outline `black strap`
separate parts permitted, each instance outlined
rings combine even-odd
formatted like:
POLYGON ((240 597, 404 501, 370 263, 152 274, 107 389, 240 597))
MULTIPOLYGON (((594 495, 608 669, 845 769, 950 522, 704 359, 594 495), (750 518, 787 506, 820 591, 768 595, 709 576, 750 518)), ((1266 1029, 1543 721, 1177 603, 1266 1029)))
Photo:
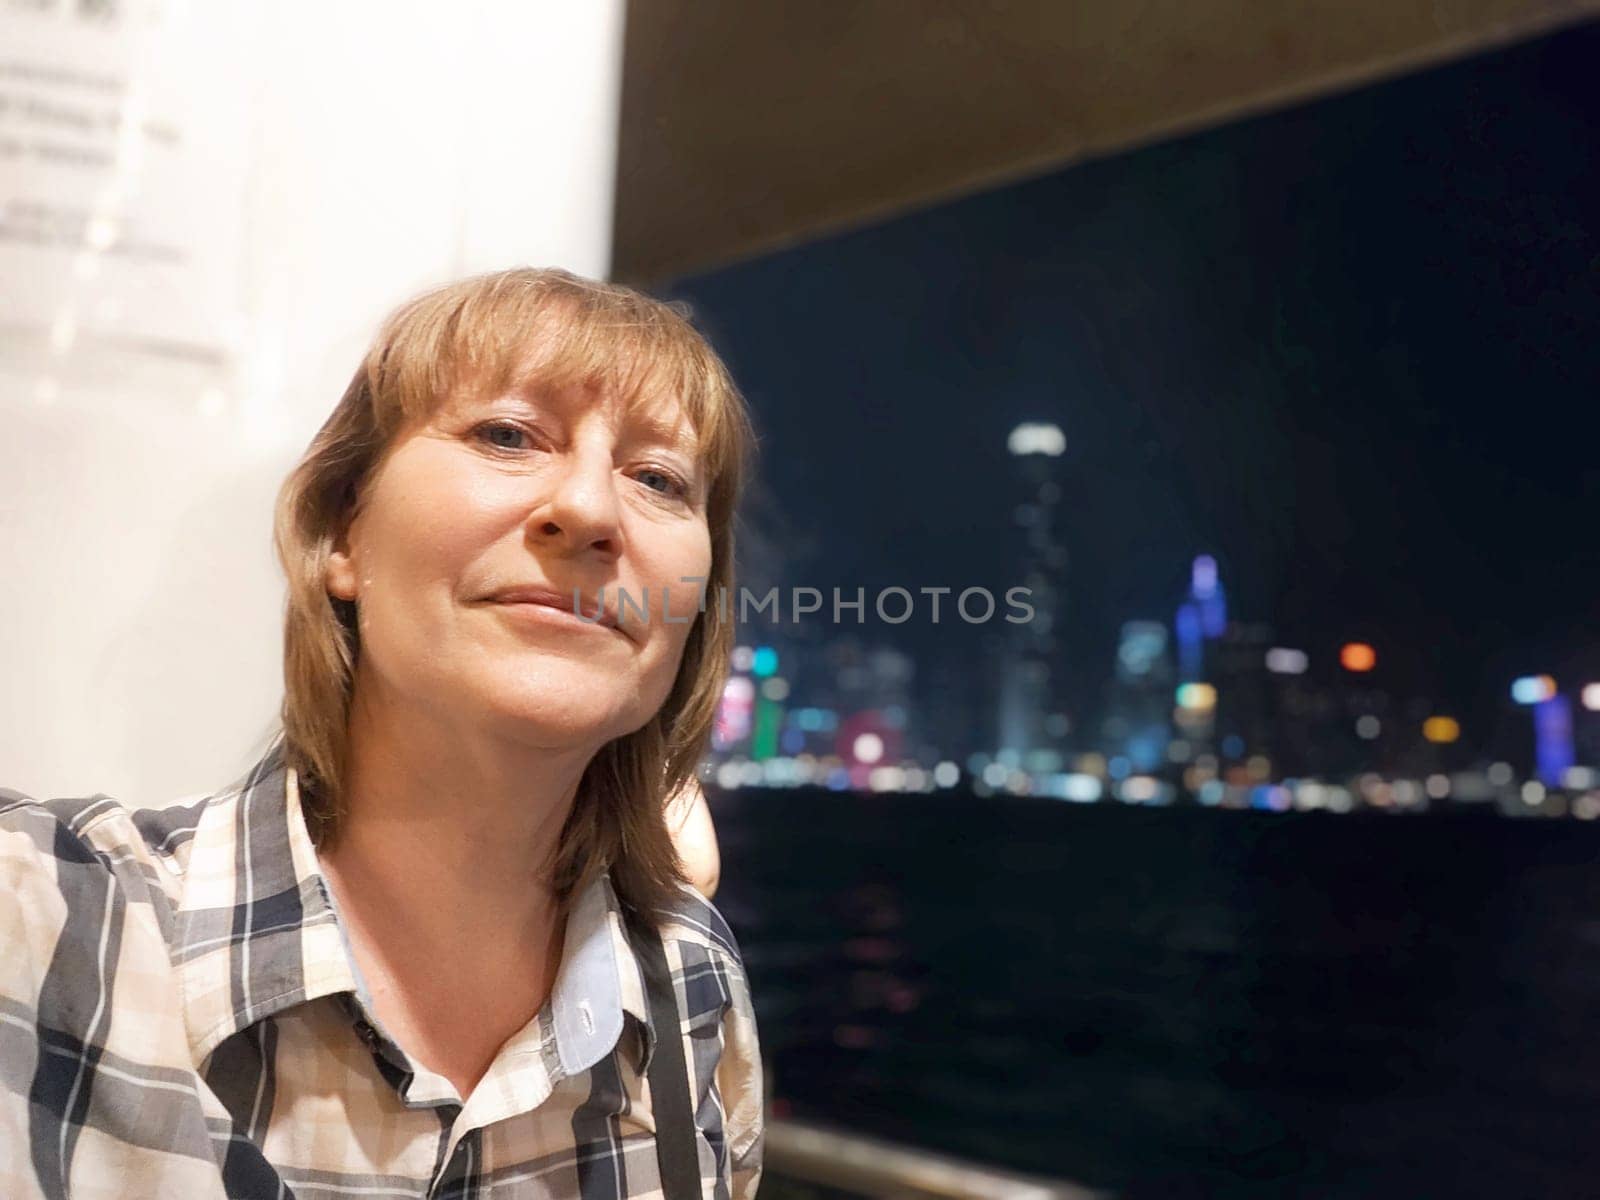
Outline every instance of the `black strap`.
POLYGON ((690 1106, 691 1088, 682 1039, 679 1011, 663 944, 658 931, 642 920, 634 922, 634 944, 643 974, 655 1042, 647 1069, 656 1129, 656 1150, 665 1200, 702 1200, 697 1134, 690 1106))

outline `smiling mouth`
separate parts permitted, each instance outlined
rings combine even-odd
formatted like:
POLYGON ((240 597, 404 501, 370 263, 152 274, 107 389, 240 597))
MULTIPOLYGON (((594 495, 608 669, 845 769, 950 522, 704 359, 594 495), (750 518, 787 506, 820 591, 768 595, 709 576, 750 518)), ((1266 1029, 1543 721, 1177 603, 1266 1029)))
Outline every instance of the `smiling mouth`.
POLYGON ((600 609, 593 613, 580 615, 570 604, 553 595, 491 597, 489 603, 507 615, 521 622, 615 634, 632 639, 618 624, 613 614, 600 609))

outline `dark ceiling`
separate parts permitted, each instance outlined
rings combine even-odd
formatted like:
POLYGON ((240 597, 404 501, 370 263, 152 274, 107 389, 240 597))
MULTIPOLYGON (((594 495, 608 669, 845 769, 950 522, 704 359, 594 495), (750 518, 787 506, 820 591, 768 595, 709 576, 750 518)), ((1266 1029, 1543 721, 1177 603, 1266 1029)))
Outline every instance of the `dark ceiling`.
POLYGON ((612 276, 631 283, 657 283, 951 197, 1053 170, 1064 164, 1289 103, 1555 28, 1600 11, 1600 0, 1246 0, 1123 0, 1090 4, 1033 0, 634 0, 628 6, 612 276))

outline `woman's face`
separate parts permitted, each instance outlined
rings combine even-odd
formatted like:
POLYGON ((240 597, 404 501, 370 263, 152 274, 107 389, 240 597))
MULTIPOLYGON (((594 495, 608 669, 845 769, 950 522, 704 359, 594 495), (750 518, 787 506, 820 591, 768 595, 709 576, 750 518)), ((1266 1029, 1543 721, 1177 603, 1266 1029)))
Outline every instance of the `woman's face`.
POLYGON ((643 726, 657 712, 673 684, 701 589, 684 578, 709 575, 711 547, 693 433, 671 396, 632 404, 589 387, 529 387, 479 399, 458 394, 422 425, 403 431, 368 483, 361 507, 329 562, 329 594, 358 603, 361 648, 358 681, 380 707, 393 702, 434 715, 443 723, 493 729, 533 746, 594 748, 643 726), (574 614, 574 588, 581 594, 581 612, 594 617, 604 588, 601 620, 590 624, 574 614))

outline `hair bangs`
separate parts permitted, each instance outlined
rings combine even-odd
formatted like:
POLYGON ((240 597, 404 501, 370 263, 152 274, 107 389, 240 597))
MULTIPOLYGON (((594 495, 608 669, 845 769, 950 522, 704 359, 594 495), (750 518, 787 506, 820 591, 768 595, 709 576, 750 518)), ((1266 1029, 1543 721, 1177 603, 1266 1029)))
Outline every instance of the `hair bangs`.
POLYGON ((686 305, 670 304, 556 271, 513 272, 468 279, 424 296, 399 309, 381 332, 366 362, 377 419, 387 434, 402 424, 424 421, 456 395, 488 396, 523 387, 578 385, 613 394, 634 405, 676 400, 693 434, 695 453, 707 479, 741 475, 742 447, 750 436, 742 402, 727 371, 688 319, 686 305))

